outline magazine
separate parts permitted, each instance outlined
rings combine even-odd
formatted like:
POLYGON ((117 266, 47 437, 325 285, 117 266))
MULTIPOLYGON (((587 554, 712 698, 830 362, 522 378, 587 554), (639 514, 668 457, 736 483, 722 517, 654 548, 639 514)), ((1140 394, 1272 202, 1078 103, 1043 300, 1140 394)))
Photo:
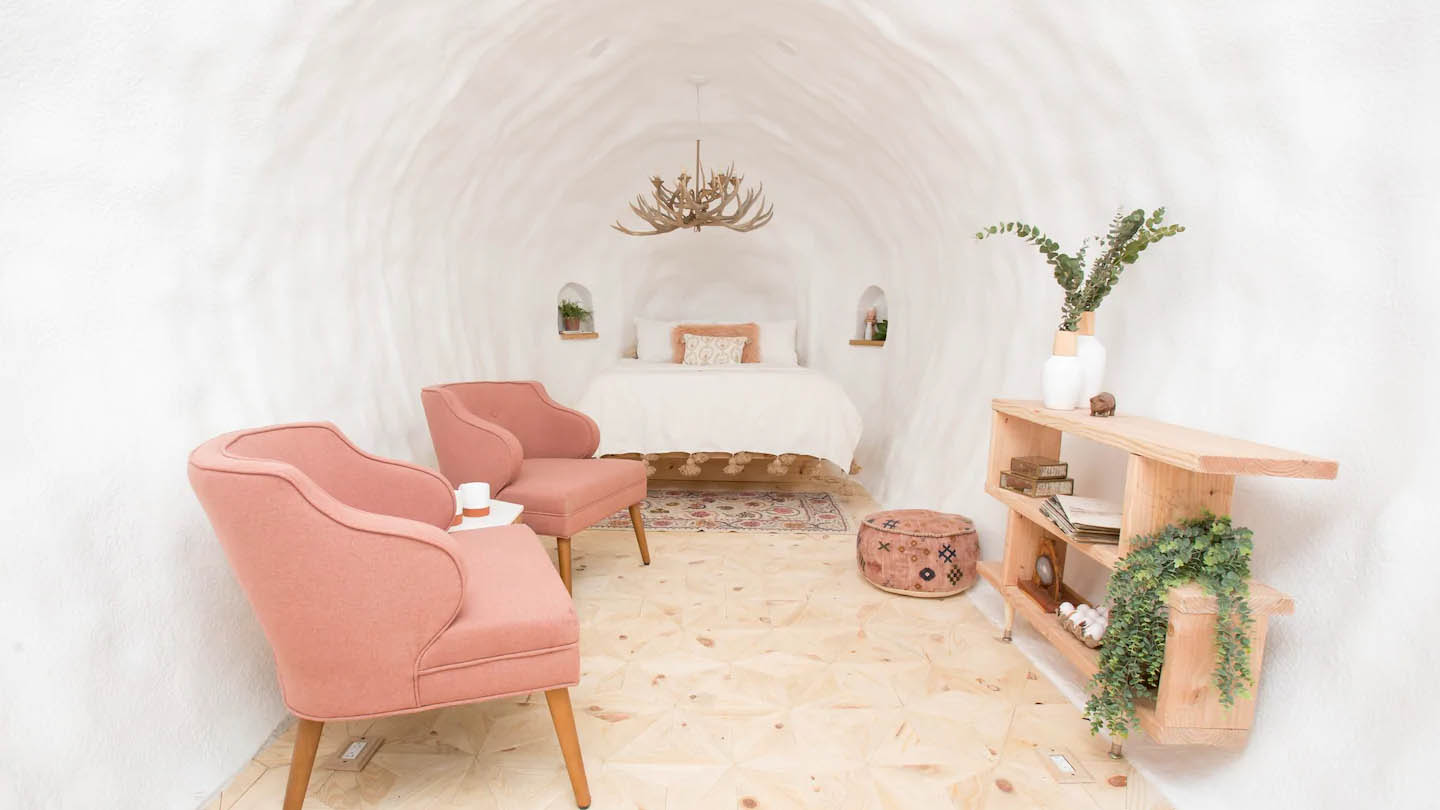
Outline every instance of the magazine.
POLYGON ((1055 495, 1046 499, 1040 506, 1041 511, 1066 535, 1077 540, 1089 542, 1119 543, 1122 516, 1120 506, 1102 499, 1069 495, 1055 495))

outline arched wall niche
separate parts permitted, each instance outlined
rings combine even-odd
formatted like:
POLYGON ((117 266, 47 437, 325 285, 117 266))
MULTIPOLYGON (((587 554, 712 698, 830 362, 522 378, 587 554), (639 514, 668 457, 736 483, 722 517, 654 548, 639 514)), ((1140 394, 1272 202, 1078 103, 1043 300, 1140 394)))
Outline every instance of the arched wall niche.
POLYGON ((889 305, 886 293, 879 285, 873 284, 863 290, 857 302, 855 317, 855 323, 852 338, 858 340, 870 340, 874 339, 867 322, 869 311, 873 308, 875 312, 875 321, 889 321, 889 305))
POLYGON ((557 332, 563 335, 568 332, 583 333, 593 333, 598 331, 596 325, 595 299, 588 287, 578 282, 571 281, 562 286, 556 296, 556 310, 555 315, 557 332), (591 314, 581 319, 578 330, 566 330, 563 317, 560 312, 560 305, 567 301, 577 303, 591 314))

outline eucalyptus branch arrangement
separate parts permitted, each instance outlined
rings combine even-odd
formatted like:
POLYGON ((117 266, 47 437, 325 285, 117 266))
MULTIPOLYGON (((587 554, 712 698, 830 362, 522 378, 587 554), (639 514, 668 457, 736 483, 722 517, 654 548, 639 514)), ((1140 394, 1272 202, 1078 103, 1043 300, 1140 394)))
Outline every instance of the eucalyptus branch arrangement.
POLYGON ((1083 243, 1080 249, 1073 255, 1062 253, 1057 242, 1050 238, 1034 226, 1017 222, 1006 222, 996 224, 976 233, 976 238, 982 240, 995 234, 1010 233, 1037 247, 1053 270, 1054 278, 1065 293, 1061 330, 1075 332, 1082 309, 1083 289, 1086 279, 1085 259, 1088 243, 1083 243))
POLYGON ((1148 217, 1142 208, 1126 214, 1117 213, 1105 235, 1093 237, 1095 241, 1104 245, 1104 249, 1087 268, 1085 260, 1090 240, 1086 240, 1074 255, 1061 252, 1058 243, 1034 226, 1019 222, 998 223, 976 233, 977 240, 1008 232, 1036 246, 1053 270, 1054 277, 1065 293, 1060 330, 1075 331, 1082 313, 1095 311, 1117 283, 1125 266, 1135 263, 1142 252, 1156 242, 1184 231, 1184 226, 1163 224, 1165 209, 1161 207, 1154 210, 1148 217))
POLYGON ((1232 707, 1236 696, 1248 696, 1253 681, 1250 665, 1252 618, 1248 601, 1249 564, 1253 535, 1249 529, 1233 526, 1229 517, 1210 515, 1168 526, 1153 535, 1136 539, 1129 553, 1121 558, 1107 585, 1110 610, 1098 671, 1091 684, 1092 693, 1085 709, 1093 734, 1104 728, 1114 737, 1124 738, 1138 725, 1135 700, 1155 696, 1164 659, 1167 623, 1165 600, 1169 588, 1195 581, 1217 600, 1215 685, 1223 705, 1232 707))

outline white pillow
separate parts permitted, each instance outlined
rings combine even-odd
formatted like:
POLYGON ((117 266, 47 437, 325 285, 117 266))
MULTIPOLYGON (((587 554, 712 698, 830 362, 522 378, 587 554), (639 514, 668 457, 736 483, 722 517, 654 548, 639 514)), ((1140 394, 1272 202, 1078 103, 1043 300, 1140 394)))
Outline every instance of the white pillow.
POLYGON ((683 358, 683 365, 723 365, 740 364, 744 346, 749 341, 749 337, 722 337, 684 333, 683 338, 685 346, 683 358))
POLYGON ((672 330, 680 321, 662 321, 639 318, 635 320, 636 334, 636 355, 639 360, 653 362, 673 362, 673 350, 671 340, 672 330))
POLYGON ((796 348, 796 331, 797 325, 795 320, 758 322, 759 336, 760 361, 767 364, 798 365, 798 358, 796 348))

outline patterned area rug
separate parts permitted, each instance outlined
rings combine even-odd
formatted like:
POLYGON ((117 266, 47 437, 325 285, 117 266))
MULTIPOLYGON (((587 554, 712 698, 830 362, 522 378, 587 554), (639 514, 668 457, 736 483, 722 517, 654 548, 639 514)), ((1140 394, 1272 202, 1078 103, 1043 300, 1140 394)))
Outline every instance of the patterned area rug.
MULTIPOLYGON (((680 489, 651 489, 642 507, 646 529, 661 531, 771 532, 792 533, 849 533, 851 528, 843 512, 827 492, 791 492, 752 490, 738 491, 700 491, 680 489)), ((591 528, 631 531, 631 522, 627 511, 622 510, 591 528)))

